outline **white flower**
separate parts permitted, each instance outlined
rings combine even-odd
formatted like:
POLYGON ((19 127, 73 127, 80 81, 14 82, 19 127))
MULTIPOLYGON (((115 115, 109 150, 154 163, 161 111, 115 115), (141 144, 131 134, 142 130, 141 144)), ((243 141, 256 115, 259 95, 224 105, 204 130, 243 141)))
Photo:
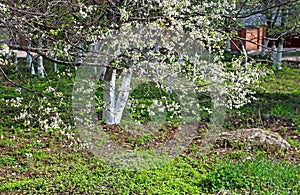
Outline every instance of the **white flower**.
POLYGON ((53 87, 49 86, 46 90, 46 92, 54 92, 55 90, 53 87))
POLYGON ((28 158, 32 158, 33 156, 33 154, 31 153, 25 153, 26 157, 28 158))
POLYGON ((86 18, 88 14, 86 13, 88 12, 83 11, 81 7, 79 12, 83 18, 86 18))
POLYGON ((164 112, 165 110, 165 108, 163 107, 161 107, 159 108, 158 109, 159 112, 164 112))

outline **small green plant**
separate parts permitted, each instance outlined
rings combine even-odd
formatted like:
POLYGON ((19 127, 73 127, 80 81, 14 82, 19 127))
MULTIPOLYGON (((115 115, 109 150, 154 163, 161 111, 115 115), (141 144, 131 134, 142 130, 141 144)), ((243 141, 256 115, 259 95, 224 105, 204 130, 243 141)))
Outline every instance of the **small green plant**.
POLYGON ((148 134, 140 136, 138 140, 137 141, 138 145, 143 145, 148 142, 152 140, 153 136, 153 134, 148 134))
POLYGON ((0 165, 3 166, 12 166, 16 164, 16 159, 12 156, 8 155, 4 155, 2 156, 1 154, 0 159, 0 165))
POLYGON ((292 139, 289 135, 288 139, 288 143, 292 146, 290 147, 299 148, 300 148, 300 142, 299 144, 296 140, 292 139))
POLYGON ((290 116, 293 112, 293 110, 290 105, 278 104, 274 106, 273 106, 270 111, 270 115, 271 114, 275 116, 290 116))
POLYGON ((290 165, 289 163, 285 163, 275 162, 260 155, 256 155, 255 158, 242 159, 236 162, 232 162, 229 160, 220 161, 218 165, 213 167, 211 172, 207 175, 204 181, 204 190, 207 192, 218 192, 219 190, 225 188, 237 192, 241 190, 245 192, 250 192, 254 193, 263 194, 272 192, 277 194, 288 193, 296 194, 300 192, 299 173, 299 168, 295 165, 290 165), (287 175, 281 175, 283 170, 287 175))

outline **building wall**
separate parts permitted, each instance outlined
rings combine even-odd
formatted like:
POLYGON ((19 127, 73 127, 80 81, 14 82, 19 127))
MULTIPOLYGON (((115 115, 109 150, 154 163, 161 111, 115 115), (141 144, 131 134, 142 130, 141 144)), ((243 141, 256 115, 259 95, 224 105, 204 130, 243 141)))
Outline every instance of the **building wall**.
POLYGON ((238 31, 238 37, 239 37, 246 40, 241 40, 241 42, 240 42, 237 40, 231 40, 231 50, 238 50, 242 49, 241 44, 243 44, 246 50, 261 50, 262 47, 260 45, 264 44, 263 43, 264 28, 261 26, 262 27, 254 28, 245 28, 238 31))

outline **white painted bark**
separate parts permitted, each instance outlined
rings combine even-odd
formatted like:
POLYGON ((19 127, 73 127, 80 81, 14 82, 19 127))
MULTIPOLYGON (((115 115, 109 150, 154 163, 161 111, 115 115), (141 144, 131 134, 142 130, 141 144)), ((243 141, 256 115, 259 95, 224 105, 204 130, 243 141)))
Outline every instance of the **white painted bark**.
POLYGON ((16 50, 15 55, 15 63, 14 61, 15 65, 15 69, 17 72, 19 68, 18 67, 18 53, 16 50))
MULTIPOLYGON (((45 77, 44 73, 43 58, 43 57, 39 55, 37 59, 38 68, 37 66, 38 72, 38 76, 39 78, 43 78, 45 77)), ((38 45, 40 46, 38 47, 42 47, 42 41, 40 37, 39 41, 38 45)))
POLYGON ((42 56, 38 56, 37 62, 38 66, 38 77, 40 78, 44 78, 45 77, 44 73, 43 58, 42 56))
MULTIPOLYGON (((119 124, 121 121, 124 109, 125 109, 126 105, 130 92, 130 88, 133 71, 133 63, 131 63, 129 67, 125 69, 123 73, 122 74, 122 81, 120 86, 119 89, 118 97, 116 97, 116 69, 113 69, 112 72, 111 80, 107 81, 102 78, 106 77, 104 76, 103 75, 101 80, 103 80, 105 84, 104 95, 103 99, 104 101, 104 106, 102 116, 103 121, 107 124, 119 124)), ((100 73, 101 71, 102 75, 107 74, 107 69, 100 68, 100 73)))
POLYGON ((83 61, 82 56, 83 54, 82 45, 80 42, 78 47, 80 48, 77 50, 77 52, 78 58, 77 56, 76 62, 77 64, 81 64, 83 61))
POLYGON ((276 46, 275 41, 272 41, 272 52, 273 64, 276 65, 277 63, 277 59, 278 55, 277 54, 277 50, 276 46))
POLYGON ((266 54, 267 47, 269 42, 269 39, 265 38, 264 41, 263 46, 261 52, 261 56, 265 56, 266 54))
POLYGON ((282 69, 282 58, 283 48, 284 38, 280 38, 278 45, 278 49, 277 62, 277 69, 280 70, 282 69))
POLYGON ((5 59, 9 59, 10 49, 7 45, 5 48, 5 59))
MULTIPOLYGON (((92 45, 89 47, 89 51, 93 51, 97 50, 97 46, 96 45, 92 45)), ((99 70, 98 66, 95 66, 94 69, 94 74, 97 75, 98 74, 98 70, 99 70)), ((99 62, 97 56, 94 61, 94 63, 98 65, 99 62)), ((100 72, 103 72, 104 71, 104 67, 100 67, 100 72)))
POLYGON ((32 61, 32 57, 30 53, 31 52, 27 52, 26 61, 26 67, 29 68, 31 67, 32 61))
POLYGON ((245 57, 245 65, 247 65, 248 58, 248 54, 245 48, 244 44, 241 44, 242 50, 245 57))
MULTIPOLYGON (((278 43, 278 47, 277 64, 277 69, 280 70, 282 69, 282 60, 283 48, 284 40, 284 36, 281 36, 278 43)), ((282 10, 281 11, 282 15, 281 26, 286 26, 286 25, 288 22, 288 10, 284 10, 286 9, 282 10)))
POLYGON ((225 50, 229 52, 230 50, 231 52, 231 42, 229 37, 226 42, 226 46, 225 50))
MULTIPOLYGON (((96 65, 94 68, 94 75, 96 76, 98 73, 98 68, 96 65)), ((95 58, 94 63, 97 64, 98 64, 98 58, 95 58)), ((104 67, 100 67, 100 72, 103 72, 104 71, 104 67)))
POLYGON ((116 69, 113 69, 112 72, 111 80, 109 81, 103 81, 105 82, 104 97, 103 96, 104 101, 104 105, 102 117, 105 123, 110 124, 115 124, 115 94, 116 76, 116 69))
POLYGON ((121 122, 122 115, 128 99, 130 91, 130 85, 133 71, 132 66, 127 69, 124 69, 123 77, 121 85, 119 91, 118 98, 116 103, 115 112, 115 123, 118 124, 121 122))
POLYGON ((27 67, 31 69, 31 75, 34 75, 35 73, 34 64, 33 66, 32 60, 32 56, 30 52, 27 52, 26 60, 27 66, 27 67))
MULTIPOLYGON (((57 64, 58 63, 54 62, 54 72, 57 73, 57 64)), ((57 55, 55 53, 54 58, 56 61, 57 59, 57 55)))
MULTIPOLYGON (((281 37, 278 42, 278 46, 276 47, 275 41, 272 41, 272 51, 273 65, 275 65, 279 71, 280 70, 282 69, 281 63, 282 65, 282 59, 283 47, 284 39, 285 38, 281 37)), ((275 26, 281 26, 285 25, 287 18, 288 17, 283 17, 284 10, 281 9, 273 13, 272 19, 275 24, 275 26)), ((287 11, 285 16, 287 16, 287 11)))
POLYGON ((97 75, 98 71, 97 67, 94 67, 94 74, 97 75))

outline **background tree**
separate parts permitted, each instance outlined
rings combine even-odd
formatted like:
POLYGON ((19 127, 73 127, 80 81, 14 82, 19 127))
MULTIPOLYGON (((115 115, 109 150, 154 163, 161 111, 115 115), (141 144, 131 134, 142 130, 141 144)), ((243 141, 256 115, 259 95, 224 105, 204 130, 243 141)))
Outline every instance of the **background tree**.
MULTIPOLYGON (((277 66, 278 69, 281 69, 281 62, 285 37, 295 35, 299 32, 300 24, 299 14, 300 14, 300 0, 282 0, 252 1, 244 1, 240 0, 242 1, 237 1, 236 7, 232 12, 237 20, 235 22, 239 22, 244 19, 253 20, 251 25, 261 25, 265 25, 265 32, 264 37, 259 37, 264 39, 262 47, 261 55, 264 56, 268 47, 270 44, 272 48, 271 52, 273 64, 277 66), (258 19, 251 19, 251 17, 257 15, 258 19), (255 22, 260 22, 257 24, 255 22)), ((237 23, 233 23, 235 27, 239 27, 243 25, 237 23)), ((251 40, 244 40, 252 43, 257 44, 251 40)))

